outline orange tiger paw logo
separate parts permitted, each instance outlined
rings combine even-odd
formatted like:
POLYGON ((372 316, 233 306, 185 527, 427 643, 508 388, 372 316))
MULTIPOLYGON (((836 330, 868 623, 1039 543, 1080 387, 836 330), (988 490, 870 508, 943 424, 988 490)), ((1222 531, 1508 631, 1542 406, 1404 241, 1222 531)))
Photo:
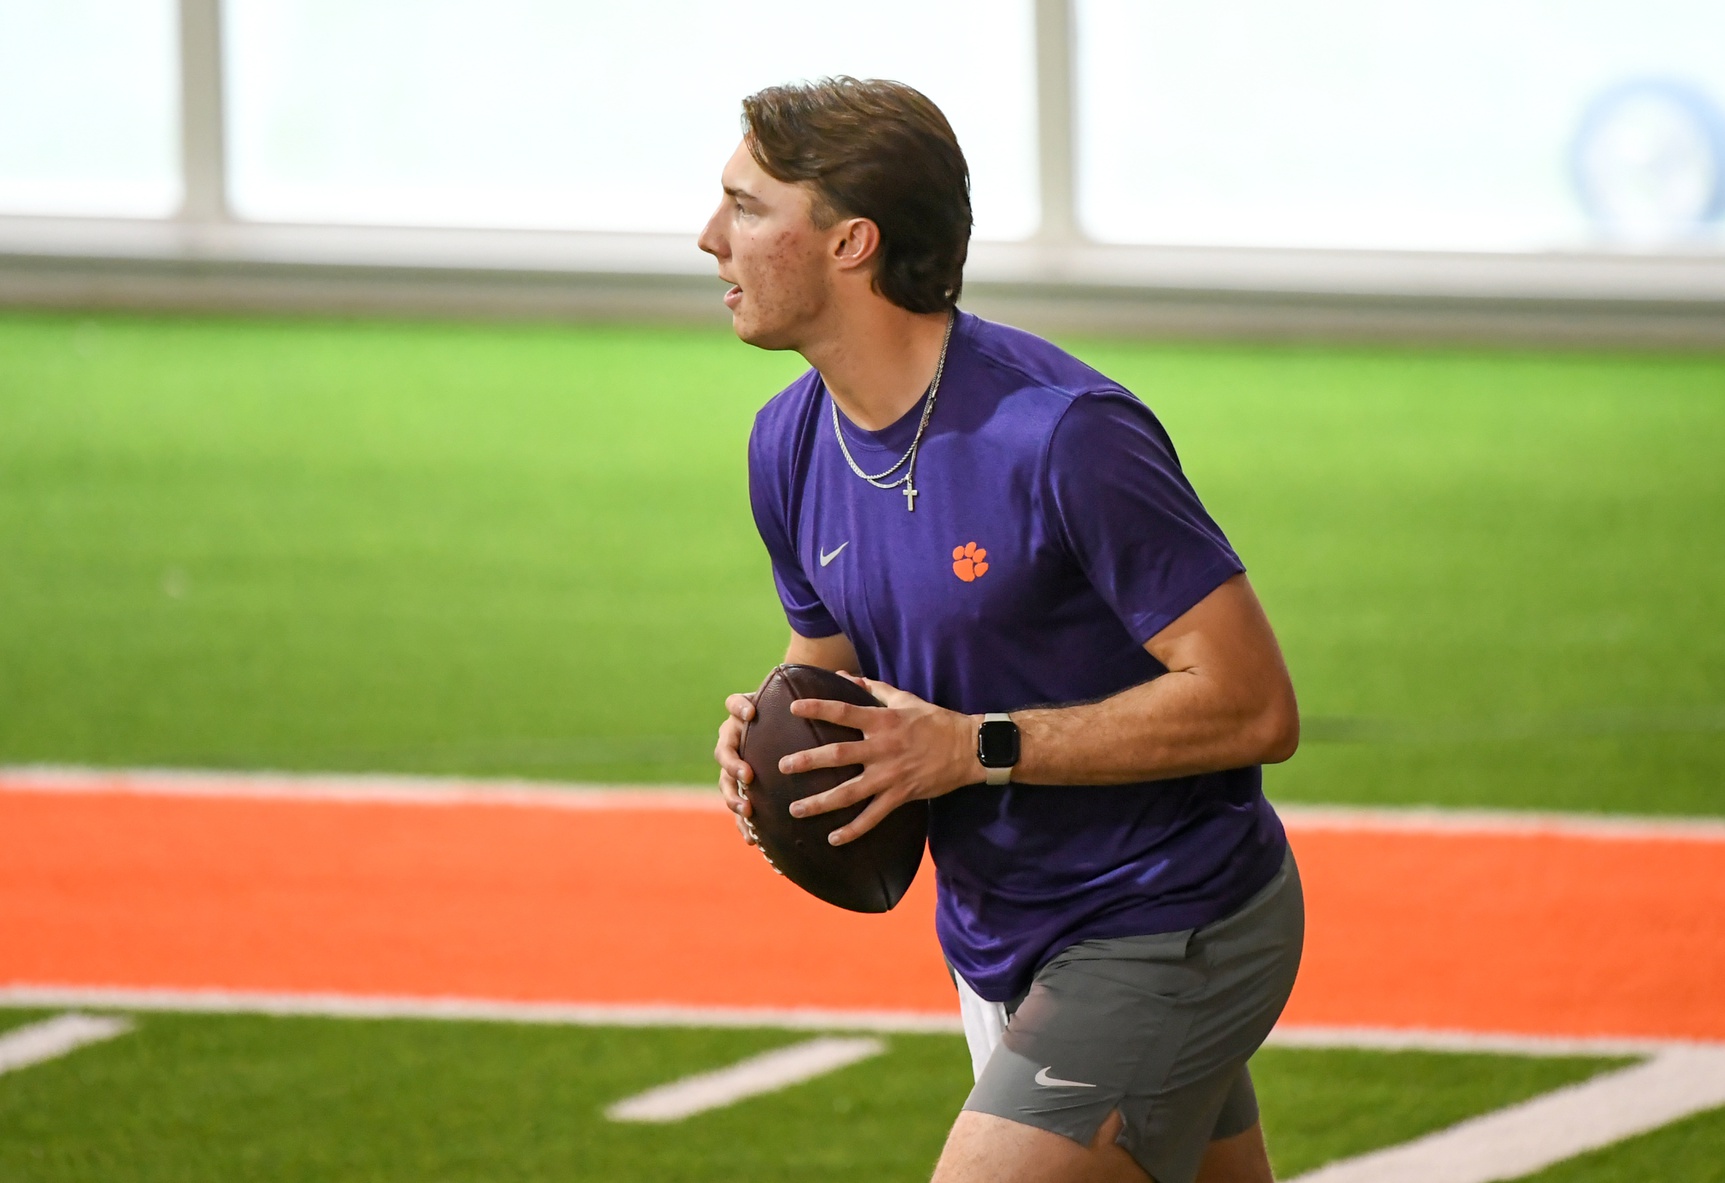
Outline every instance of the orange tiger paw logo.
POLYGON ((985 575, 990 565, 986 562, 987 550, 978 547, 974 541, 953 549, 953 572, 961 580, 968 583, 985 575))

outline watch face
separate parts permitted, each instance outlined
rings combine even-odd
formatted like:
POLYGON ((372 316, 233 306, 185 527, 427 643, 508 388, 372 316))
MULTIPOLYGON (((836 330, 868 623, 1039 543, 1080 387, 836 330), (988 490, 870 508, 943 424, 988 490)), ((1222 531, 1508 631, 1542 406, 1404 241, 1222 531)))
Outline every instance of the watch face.
POLYGON ((978 760, 985 768, 999 768, 1015 766, 1019 759, 1020 741, 1019 729, 1013 722, 999 720, 984 722, 979 729, 978 750, 978 760))

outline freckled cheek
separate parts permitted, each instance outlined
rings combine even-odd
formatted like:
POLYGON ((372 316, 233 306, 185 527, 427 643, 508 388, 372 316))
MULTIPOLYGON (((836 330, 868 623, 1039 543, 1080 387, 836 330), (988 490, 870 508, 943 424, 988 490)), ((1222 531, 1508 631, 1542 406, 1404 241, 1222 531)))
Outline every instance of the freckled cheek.
POLYGON ((736 275, 750 298, 753 319, 770 320, 803 303, 811 278, 811 260, 807 243, 793 231, 751 238, 746 244, 738 243, 736 275))
POLYGON ((756 294, 767 306, 775 306, 784 302, 786 283, 794 282, 795 268, 791 253, 783 243, 773 243, 766 246, 751 269, 754 276, 760 282, 756 294))
POLYGON ((757 274, 767 279, 782 282, 787 270, 785 252, 777 249, 768 249, 759 256, 755 269, 757 274))

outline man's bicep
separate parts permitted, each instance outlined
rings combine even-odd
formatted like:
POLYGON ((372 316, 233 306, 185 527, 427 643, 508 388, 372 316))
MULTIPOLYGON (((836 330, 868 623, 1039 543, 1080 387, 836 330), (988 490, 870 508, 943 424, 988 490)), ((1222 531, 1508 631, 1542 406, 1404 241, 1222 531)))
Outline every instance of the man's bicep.
POLYGON ((1146 643, 1145 648, 1171 672, 1192 676, 1188 684, 1216 717, 1225 719, 1237 746, 1229 750, 1243 763, 1274 763, 1289 759, 1299 744, 1299 711, 1293 685, 1271 626, 1244 573, 1227 580, 1146 643))
POLYGON ((786 653, 785 662, 812 665, 831 670, 844 670, 855 673, 860 672, 858 658, 853 646, 843 632, 821 637, 807 637, 793 631, 786 653))
POLYGON ((1143 647, 1171 672, 1207 667, 1238 676, 1287 680, 1287 672, 1273 630, 1245 574, 1238 574, 1224 581, 1191 608, 1147 641, 1143 647))

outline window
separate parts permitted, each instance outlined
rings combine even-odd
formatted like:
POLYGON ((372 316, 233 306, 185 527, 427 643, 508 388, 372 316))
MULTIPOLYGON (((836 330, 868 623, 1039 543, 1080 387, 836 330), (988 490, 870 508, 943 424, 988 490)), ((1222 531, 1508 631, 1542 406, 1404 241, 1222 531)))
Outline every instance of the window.
POLYGON ((160 217, 172 214, 180 203, 178 38, 177 11, 174 0, 0 0, 0 213, 160 217))
POLYGON ((947 112, 972 165, 978 237, 1017 238, 1032 234, 1037 223, 1033 15, 1029 2, 879 0, 864 11, 782 0, 728 6, 685 0, 620 4, 530 0, 228 0, 226 22, 231 202, 240 217, 278 221, 655 231, 694 235, 718 199, 718 173, 738 140, 741 97, 769 83, 836 73, 897 78, 925 91, 947 112))
POLYGON ((1223 0, 1202 4, 1152 0, 1077 0, 1078 204, 1084 228, 1103 241, 1241 246, 1500 251, 1635 247, 1713 249, 1725 245, 1725 6, 1705 0, 1314 0, 1223 0))

